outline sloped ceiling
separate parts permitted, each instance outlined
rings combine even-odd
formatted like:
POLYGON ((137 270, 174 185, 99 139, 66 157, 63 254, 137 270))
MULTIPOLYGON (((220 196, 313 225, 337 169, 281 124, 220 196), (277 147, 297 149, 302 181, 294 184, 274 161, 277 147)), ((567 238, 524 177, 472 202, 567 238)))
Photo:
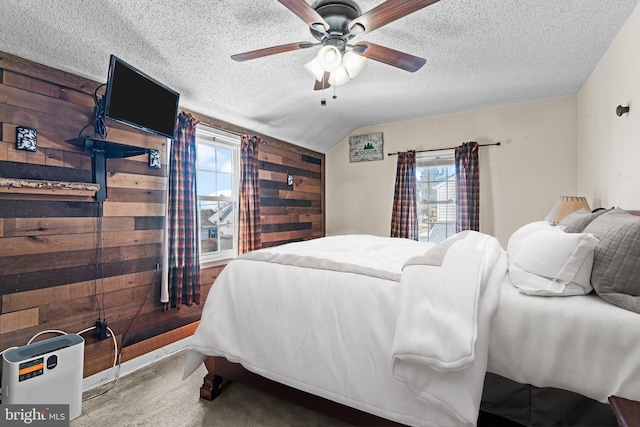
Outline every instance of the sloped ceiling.
MULTIPOLYGON (((315 41, 305 23, 276 0, 193 0, 188 2, 172 0, 1 0, 0 50, 101 82, 106 82, 109 54, 114 54, 180 93, 183 107, 251 130, 324 153, 359 127, 578 93, 639 0, 444 0, 374 31, 354 38, 353 42, 368 41, 425 58, 427 64, 414 74, 369 59, 363 71, 348 84, 322 91, 313 91, 313 79, 302 66, 313 58, 318 48, 305 49, 244 62, 231 61, 231 54, 300 41, 315 41), (320 106, 325 97, 327 106, 320 106)), ((380 4, 382 0, 356 0, 363 13, 380 4)))

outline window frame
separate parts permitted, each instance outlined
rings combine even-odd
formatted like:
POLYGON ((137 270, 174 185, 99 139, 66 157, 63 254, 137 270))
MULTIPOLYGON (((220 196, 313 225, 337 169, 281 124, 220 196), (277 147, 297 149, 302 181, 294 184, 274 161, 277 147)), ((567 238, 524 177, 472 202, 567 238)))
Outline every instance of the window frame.
MULTIPOLYGON (((457 202, 455 194, 455 171, 453 178, 454 183, 453 196, 446 199, 429 200, 425 200, 421 197, 420 186, 421 182, 425 182, 420 180, 421 170, 425 168, 438 167, 455 167, 455 150, 437 150, 439 151, 429 152, 417 153, 416 160, 416 197, 418 220, 419 241, 439 243, 429 239, 429 233, 427 228, 427 236, 426 240, 421 237, 430 222, 424 225, 421 219, 422 206, 427 205, 435 206, 446 205, 452 207, 454 213, 453 230, 449 230, 449 226, 445 226, 445 239, 455 234, 457 218, 456 212, 457 208, 457 202)), ((450 179, 440 182, 448 183, 450 179)), ((448 189, 446 194, 451 195, 448 189)), ((429 182, 439 182, 441 181, 426 181, 429 182)), ((446 223, 451 222, 445 220, 446 223)))
MULTIPOLYGON (((196 165, 196 173, 203 171, 208 172, 212 170, 204 169, 200 169, 198 159, 201 145, 216 147, 230 150, 232 154, 232 171, 231 196, 205 196, 197 195, 197 206, 198 234, 197 238, 199 247, 201 269, 226 263, 231 259, 237 257, 239 244, 238 240, 239 224, 238 226, 239 212, 239 194, 240 172, 240 149, 241 139, 239 135, 234 134, 199 123, 196 127, 196 144, 197 148, 196 165), (218 248, 217 252, 203 253, 201 235, 202 231, 200 213, 200 201, 233 202, 233 249, 221 250, 218 248)), ((196 179, 196 187, 198 183, 196 179)))

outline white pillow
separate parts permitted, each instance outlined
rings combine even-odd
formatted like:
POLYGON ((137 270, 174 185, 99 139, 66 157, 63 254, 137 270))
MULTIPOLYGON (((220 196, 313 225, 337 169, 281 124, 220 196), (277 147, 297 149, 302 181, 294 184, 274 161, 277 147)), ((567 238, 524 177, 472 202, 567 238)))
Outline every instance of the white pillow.
POLYGON ((531 295, 556 296, 582 295, 587 294, 593 289, 590 282, 591 271, 593 266, 594 252, 598 239, 589 233, 565 233, 557 227, 542 227, 517 239, 508 250, 509 268, 509 275, 512 282, 521 292, 531 295))
POLYGON ((541 229, 547 229, 552 228, 548 221, 537 221, 525 225, 521 227, 513 233, 510 237, 508 241, 507 252, 510 252, 513 246, 520 240, 524 237, 532 233, 541 229))

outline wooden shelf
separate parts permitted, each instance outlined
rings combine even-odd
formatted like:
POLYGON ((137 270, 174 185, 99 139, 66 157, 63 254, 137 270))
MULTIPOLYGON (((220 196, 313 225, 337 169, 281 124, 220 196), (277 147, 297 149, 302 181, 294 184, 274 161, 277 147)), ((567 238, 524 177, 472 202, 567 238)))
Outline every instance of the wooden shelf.
POLYGON ((64 182, 58 181, 38 180, 11 178, 0 178, 0 193, 10 194, 33 195, 48 195, 80 197, 94 197, 100 186, 100 184, 79 182, 64 182))

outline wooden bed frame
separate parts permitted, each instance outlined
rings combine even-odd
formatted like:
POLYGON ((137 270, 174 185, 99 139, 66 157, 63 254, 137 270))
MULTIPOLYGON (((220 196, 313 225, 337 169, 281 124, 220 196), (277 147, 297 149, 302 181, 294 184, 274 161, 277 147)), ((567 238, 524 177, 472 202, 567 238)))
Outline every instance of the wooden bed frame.
MULTIPOLYGON (((217 356, 208 356, 205 361, 208 373, 204 378, 200 391, 200 398, 211 401, 219 396, 226 385, 232 382, 240 383, 325 415, 329 416, 353 426, 389 426, 400 427, 404 425, 303 391, 294 388, 263 377, 247 370, 241 364, 229 362, 226 358, 217 356)), ((568 394, 573 395, 573 404, 592 414, 599 421, 608 420, 603 425, 616 425, 608 421, 617 419, 620 426, 627 427, 640 427, 640 402, 631 401, 613 396, 608 399, 611 404, 610 410, 606 405, 570 392, 549 388, 540 389, 532 386, 519 384, 507 379, 502 380, 523 388, 529 387, 543 393, 548 393, 549 402, 555 402, 558 397, 566 398, 568 394)), ((523 427, 524 425, 493 414, 484 412, 481 407, 477 426, 523 427)), ((561 407, 563 403, 559 403, 556 409, 561 407)), ((380 392, 384 392, 383 386, 380 392)))
MULTIPOLYGON (((404 426, 402 424, 370 414, 291 387, 268 379, 245 369, 241 364, 229 362, 225 357, 208 356, 205 361, 208 374, 204 377, 203 384, 200 389, 200 398, 208 400, 212 400, 219 396, 225 385, 229 382, 236 382, 250 386, 254 388, 315 411, 332 417, 355 426, 404 426)), ((379 392, 384 393, 384 388, 381 384, 379 392)))
MULTIPOLYGON (((208 373, 203 380, 203 384, 200 389, 200 398, 208 400, 213 400, 220 395, 221 391, 228 382, 236 382, 250 386, 261 391, 266 392, 317 412, 325 414, 355 426, 400 426, 404 425, 329 400, 268 379, 245 369, 241 364, 229 362, 225 357, 208 356, 204 362, 208 373)), ((630 405, 625 403, 624 407, 627 418, 623 420, 623 414, 615 406, 611 407, 622 426, 635 426, 640 427, 640 403, 632 401, 630 405)), ((628 210, 627 212, 636 216, 640 216, 640 210, 628 210)), ((611 396, 610 402, 622 401, 622 399, 611 396)), ((516 423, 504 424, 504 418, 500 425, 520 425, 516 423)), ((384 393, 384 386, 380 385, 381 393, 384 393)))

